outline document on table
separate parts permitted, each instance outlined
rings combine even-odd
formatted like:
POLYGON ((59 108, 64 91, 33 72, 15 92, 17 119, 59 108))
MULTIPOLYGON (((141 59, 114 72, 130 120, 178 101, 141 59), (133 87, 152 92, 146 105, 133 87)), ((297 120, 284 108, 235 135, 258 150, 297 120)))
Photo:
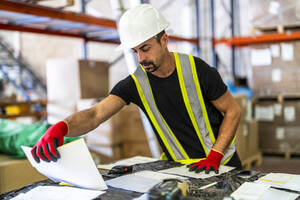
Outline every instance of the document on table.
POLYGON ((264 185, 256 183, 250 182, 245 182, 234 192, 230 195, 236 200, 268 200, 272 199, 281 200, 295 200, 299 195, 297 194, 284 191, 271 188, 269 185, 264 185))
POLYGON ((149 190, 154 186, 165 179, 175 179, 184 180, 185 178, 179 176, 160 173, 158 172, 149 171, 145 170, 146 171, 142 171, 135 173, 126 175, 106 181, 106 184, 113 187, 138 192, 145 193, 149 190))
POLYGON ((98 168, 110 169, 115 166, 120 165, 131 165, 143 163, 153 162, 159 160, 155 158, 146 157, 142 156, 137 156, 130 158, 121 160, 111 164, 102 164, 98 165, 98 168))
POLYGON ((90 190, 71 187, 63 186, 39 186, 25 193, 22 193, 15 197, 10 200, 42 200, 40 199, 47 200, 88 200, 93 199, 99 196, 104 193, 106 192, 104 191, 90 190))
POLYGON ((294 190, 300 192, 300 175, 291 174, 279 173, 270 173, 260 178, 256 181, 254 182, 261 184, 272 186, 274 187, 287 189, 294 190))
POLYGON ((31 164, 34 167, 42 174, 46 176, 52 180, 56 182, 64 182, 76 186, 83 188, 90 189, 103 190, 108 189, 92 158, 84 141, 84 139, 80 139, 64 145, 58 148, 61 158, 56 161, 58 162, 46 162, 42 160, 38 163, 34 160, 31 154, 31 147, 21 146, 31 164))
POLYGON ((230 171, 234 169, 234 167, 226 166, 221 165, 219 168, 219 173, 217 174, 214 172, 210 172, 209 174, 205 174, 205 172, 204 171, 200 173, 191 172, 190 173, 189 168, 187 168, 185 164, 184 166, 177 167, 161 170, 157 172, 171 174, 182 176, 185 176, 195 178, 199 178, 203 179, 208 178, 210 177, 219 175, 226 172, 230 171))

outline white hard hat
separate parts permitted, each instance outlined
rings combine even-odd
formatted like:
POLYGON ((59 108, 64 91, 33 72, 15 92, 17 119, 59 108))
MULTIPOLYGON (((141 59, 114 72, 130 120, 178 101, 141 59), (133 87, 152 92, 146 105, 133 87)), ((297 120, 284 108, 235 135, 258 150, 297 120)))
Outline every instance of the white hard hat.
POLYGON ((140 4, 126 11, 122 16, 119 22, 119 32, 121 44, 117 48, 117 50, 125 49, 129 49, 135 47, 149 39, 164 30, 169 26, 169 22, 152 6, 149 4, 140 4))

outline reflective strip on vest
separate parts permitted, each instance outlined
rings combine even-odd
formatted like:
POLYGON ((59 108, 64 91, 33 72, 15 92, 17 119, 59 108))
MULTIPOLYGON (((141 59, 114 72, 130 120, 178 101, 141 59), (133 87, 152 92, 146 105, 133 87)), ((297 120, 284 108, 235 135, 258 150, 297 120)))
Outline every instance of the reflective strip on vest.
POLYGON ((138 90, 140 97, 148 115, 150 118, 160 137, 167 149, 173 159, 173 160, 177 161, 189 159, 189 158, 185 151, 171 130, 161 114, 158 109, 155 102, 147 75, 142 66, 139 66, 135 72, 132 76, 134 80, 138 90))
MULTIPOLYGON (((185 105, 192 123, 204 150, 206 155, 207 156, 215 141, 215 137, 211 128, 201 91, 200 85, 197 74, 193 56, 184 54, 174 53, 178 77, 183 98, 185 105)), ((156 105, 148 78, 146 73, 142 66, 140 65, 132 76, 136 85, 143 104, 149 117, 172 158, 176 161, 185 161, 184 163, 189 163, 196 159, 190 159, 162 116, 159 111, 156 105)), ((230 159, 235 151, 235 137, 229 147, 222 160, 222 164, 226 164, 230 159)))

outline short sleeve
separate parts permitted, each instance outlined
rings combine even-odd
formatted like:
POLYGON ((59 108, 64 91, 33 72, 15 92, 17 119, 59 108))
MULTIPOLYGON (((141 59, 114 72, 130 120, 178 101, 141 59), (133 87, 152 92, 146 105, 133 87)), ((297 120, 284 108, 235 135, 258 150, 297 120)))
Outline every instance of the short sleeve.
POLYGON ((208 100, 215 100, 222 96, 227 91, 227 87, 225 83, 223 81, 220 75, 216 69, 217 68, 210 67, 209 65, 199 58, 195 57, 195 63, 199 80, 201 88, 202 91, 208 100))
POLYGON ((118 96, 123 99, 126 103, 127 105, 130 104, 131 100, 130 95, 130 85, 131 81, 130 80, 130 76, 129 76, 124 79, 118 82, 113 88, 110 93, 110 94, 118 96))

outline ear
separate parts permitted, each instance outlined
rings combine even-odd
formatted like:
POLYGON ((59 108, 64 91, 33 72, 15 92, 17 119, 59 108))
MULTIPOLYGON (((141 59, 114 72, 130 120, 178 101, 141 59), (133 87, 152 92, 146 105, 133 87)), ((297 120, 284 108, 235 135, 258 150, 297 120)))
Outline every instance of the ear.
POLYGON ((163 48, 167 47, 168 43, 168 38, 169 38, 167 34, 164 34, 161 39, 161 43, 162 47, 165 47, 163 48))

